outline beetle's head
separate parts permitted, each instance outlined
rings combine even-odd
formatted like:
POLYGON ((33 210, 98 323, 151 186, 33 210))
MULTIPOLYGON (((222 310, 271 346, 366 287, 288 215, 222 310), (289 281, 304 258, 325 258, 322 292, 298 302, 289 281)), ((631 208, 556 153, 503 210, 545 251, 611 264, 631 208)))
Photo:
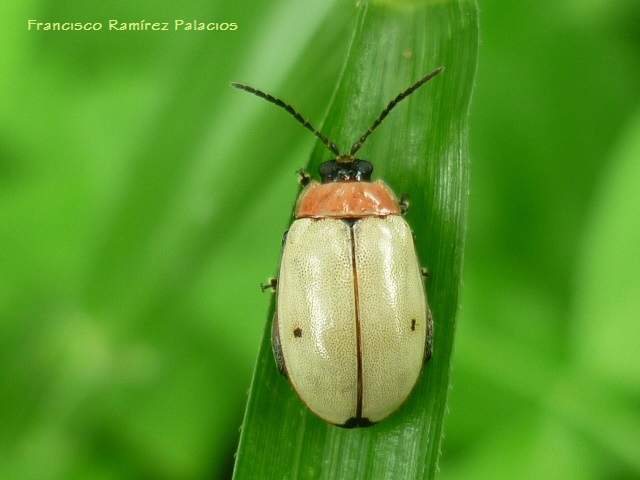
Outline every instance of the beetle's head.
POLYGON ((370 182, 373 169, 373 165, 369 161, 357 159, 350 157, 342 157, 322 163, 319 168, 319 174, 323 183, 339 182, 358 181, 370 182))

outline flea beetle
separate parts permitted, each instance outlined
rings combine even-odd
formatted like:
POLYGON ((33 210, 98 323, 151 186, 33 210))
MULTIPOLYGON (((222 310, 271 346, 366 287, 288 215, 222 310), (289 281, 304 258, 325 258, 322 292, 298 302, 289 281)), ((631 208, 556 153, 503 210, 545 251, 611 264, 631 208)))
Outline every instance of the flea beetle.
POLYGON ((424 362, 432 355, 433 323, 422 278, 425 274, 418 261, 412 231, 402 216, 407 203, 399 200, 382 180, 371 181, 372 163, 354 157, 366 140, 398 103, 443 70, 439 67, 393 99, 365 133, 353 145, 348 154, 342 154, 337 146, 316 129, 291 106, 281 100, 254 88, 238 83, 232 85, 282 107, 323 142, 336 157, 319 166, 320 184, 302 172, 302 183, 306 185, 297 200, 294 221, 285 235, 278 278, 262 288, 271 287, 276 291, 276 309, 272 331, 273 350, 278 370, 288 377, 298 395, 311 411, 329 423, 348 428, 369 426, 386 418, 403 404, 417 382, 424 362))

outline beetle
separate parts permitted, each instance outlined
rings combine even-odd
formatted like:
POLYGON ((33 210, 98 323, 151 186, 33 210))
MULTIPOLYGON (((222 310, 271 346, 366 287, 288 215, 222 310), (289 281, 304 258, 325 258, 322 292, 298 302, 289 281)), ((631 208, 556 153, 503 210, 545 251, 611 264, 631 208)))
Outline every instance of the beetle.
POLYGON ((373 166, 369 161, 356 158, 355 154, 395 106, 421 86, 443 71, 442 67, 424 77, 394 98, 364 134, 353 145, 348 154, 342 154, 336 145, 315 128, 292 107, 281 100, 244 84, 231 83, 235 87, 260 97, 284 109, 322 141, 336 157, 319 166, 320 183, 311 179, 306 172, 300 171, 304 187, 297 200, 293 222, 285 235, 278 277, 262 286, 276 291, 276 306, 271 335, 274 355, 279 372, 287 376, 299 397, 312 412, 329 423, 346 428, 370 426, 384 419, 401 407, 417 383, 423 365, 432 355, 433 321, 427 300, 423 277, 428 275, 418 262, 412 230, 402 216, 408 207, 403 195, 400 201, 382 180, 371 181, 373 166))

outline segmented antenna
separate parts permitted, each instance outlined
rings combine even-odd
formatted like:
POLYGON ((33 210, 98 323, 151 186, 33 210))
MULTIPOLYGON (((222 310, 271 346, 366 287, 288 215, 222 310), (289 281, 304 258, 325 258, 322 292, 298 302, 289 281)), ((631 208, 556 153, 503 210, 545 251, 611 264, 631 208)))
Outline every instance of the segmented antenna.
POLYGON ((353 157, 355 154, 362 146, 365 141, 382 122, 390 112, 397 104, 408 96, 421 86, 439 74, 444 70, 444 67, 440 67, 417 82, 406 90, 395 97, 381 113, 364 135, 357 141, 352 146, 349 153, 349 157, 353 157))
POLYGON ((336 145, 328 139, 314 127, 299 113, 290 105, 279 99, 262 91, 240 83, 234 82, 230 84, 236 88, 246 91, 266 100, 284 109, 323 142, 326 147, 338 157, 340 157, 341 153, 336 145))
POLYGON ((279 99, 258 89, 236 82, 230 83, 234 87, 246 91, 266 100, 284 109, 323 142, 326 147, 337 156, 338 161, 353 161, 355 153, 359 150, 367 139, 382 122, 396 105, 412 93, 421 86, 443 71, 445 67, 440 67, 417 82, 394 98, 381 113, 368 130, 353 145, 350 150, 349 155, 342 155, 339 150, 336 144, 332 142, 328 139, 314 127, 299 113, 290 105, 279 99))

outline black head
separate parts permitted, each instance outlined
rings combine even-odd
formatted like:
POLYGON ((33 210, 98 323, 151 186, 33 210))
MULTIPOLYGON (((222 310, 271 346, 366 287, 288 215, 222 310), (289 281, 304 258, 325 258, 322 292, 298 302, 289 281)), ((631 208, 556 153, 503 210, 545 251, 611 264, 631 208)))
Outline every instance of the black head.
POLYGON ((356 159, 344 162, 338 159, 334 159, 320 164, 319 171, 322 183, 326 183, 344 181, 363 181, 367 182, 371 181, 371 175, 373 170, 373 166, 369 161, 356 159))

